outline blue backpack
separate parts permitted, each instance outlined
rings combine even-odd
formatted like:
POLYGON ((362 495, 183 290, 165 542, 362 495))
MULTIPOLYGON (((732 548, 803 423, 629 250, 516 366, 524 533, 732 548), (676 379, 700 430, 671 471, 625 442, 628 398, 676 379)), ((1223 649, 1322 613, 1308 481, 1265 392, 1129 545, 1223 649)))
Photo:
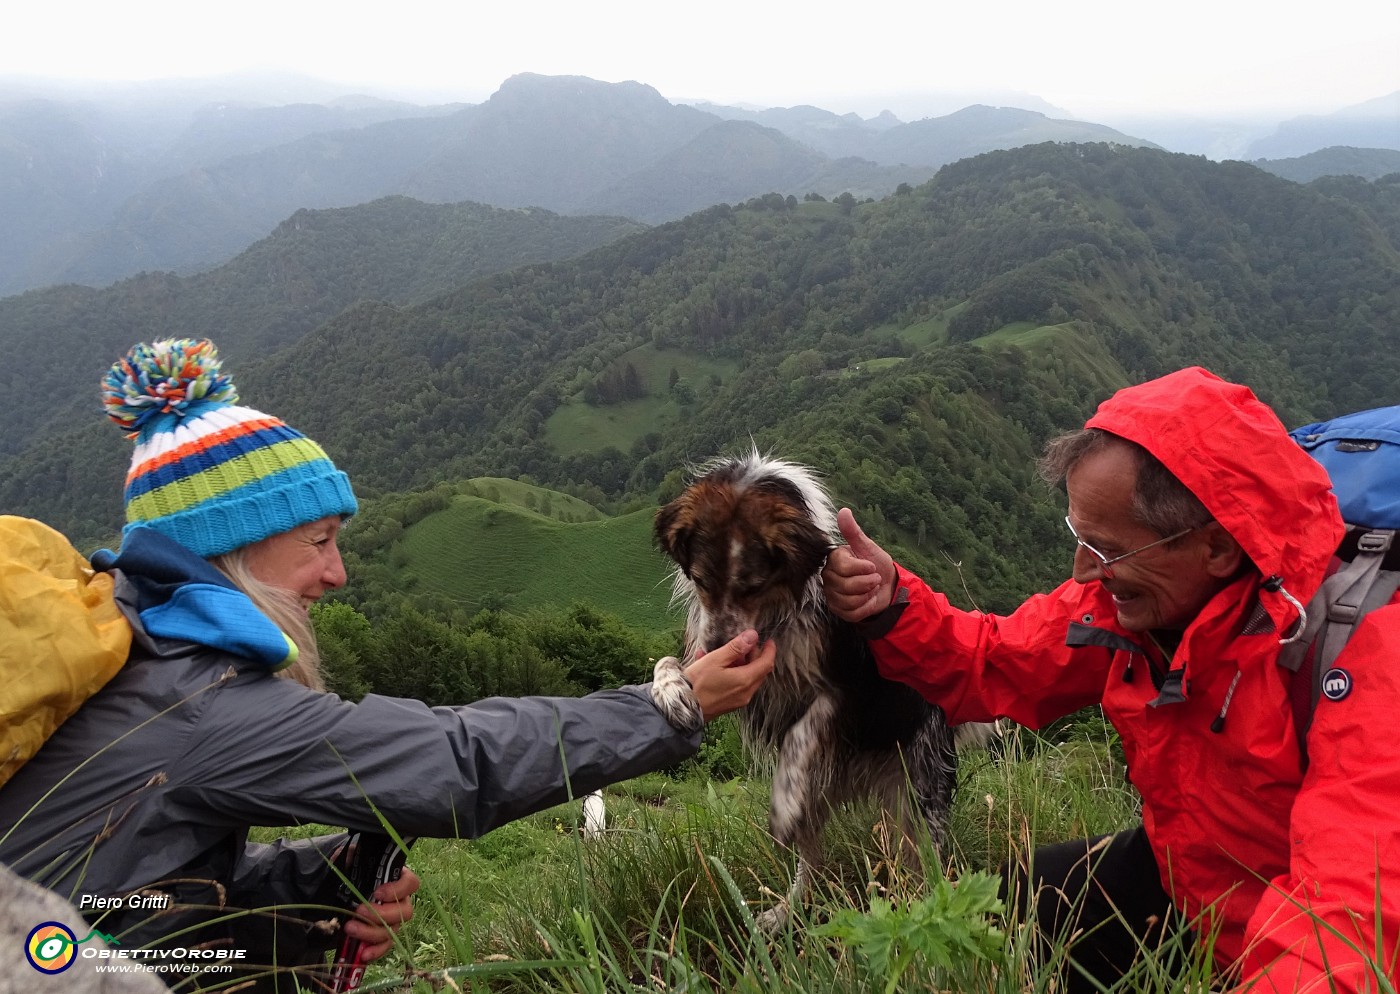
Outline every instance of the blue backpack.
POLYGON ((1334 663, 1365 614, 1391 601, 1400 585, 1400 483, 1400 405, 1358 412, 1295 429, 1289 434, 1328 471, 1347 531, 1337 551, 1334 569, 1306 607, 1307 622, 1299 638, 1285 646, 1278 663, 1293 672, 1292 699, 1296 725, 1306 766, 1306 733, 1321 695, 1337 700, 1350 691, 1350 676, 1334 663))

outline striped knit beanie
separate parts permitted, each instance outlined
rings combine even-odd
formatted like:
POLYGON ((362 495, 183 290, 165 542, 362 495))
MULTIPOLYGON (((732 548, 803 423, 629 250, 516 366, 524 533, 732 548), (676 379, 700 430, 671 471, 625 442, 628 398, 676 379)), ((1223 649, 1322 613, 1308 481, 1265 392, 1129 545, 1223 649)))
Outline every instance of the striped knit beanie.
POLYGON ((277 418, 237 404, 237 394, 231 378, 221 371, 215 346, 210 341, 186 339, 137 345, 110 369, 102 384, 106 414, 136 442, 125 488, 126 521, 123 536, 139 525, 153 528, 202 557, 216 556, 331 515, 352 515, 358 508, 347 475, 336 468, 320 446, 277 418))

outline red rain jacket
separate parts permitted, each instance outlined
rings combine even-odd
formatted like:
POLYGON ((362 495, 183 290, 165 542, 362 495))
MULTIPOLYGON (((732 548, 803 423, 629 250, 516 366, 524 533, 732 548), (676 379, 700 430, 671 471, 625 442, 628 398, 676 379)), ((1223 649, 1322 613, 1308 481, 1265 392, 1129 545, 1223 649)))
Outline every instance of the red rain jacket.
POLYGON ((1098 582, 1068 582, 1004 617, 961 611, 902 568, 898 580, 911 600, 893 631, 871 642, 883 675, 912 685, 959 723, 1006 717, 1034 728, 1086 706, 1100 704, 1120 735, 1164 886, 1184 912, 1220 929, 1215 950, 1221 968, 1239 963, 1247 990, 1374 990, 1378 985, 1362 953, 1368 952, 1394 979, 1400 911, 1400 735, 1389 723, 1400 720, 1400 603, 1370 613, 1336 663, 1351 674, 1354 689, 1342 701, 1321 700, 1308 738, 1309 768, 1304 776, 1289 697, 1290 674, 1277 664, 1280 634, 1293 629, 1299 612, 1264 580, 1275 577, 1304 605, 1318 588, 1343 529, 1325 472, 1289 438, 1279 420, 1248 390, 1193 367, 1117 393, 1087 423, 1143 445, 1196 494, 1260 570, 1236 581, 1211 600, 1187 629, 1167 671, 1155 649, 1150 663, 1140 639, 1118 626, 1111 598, 1098 582))

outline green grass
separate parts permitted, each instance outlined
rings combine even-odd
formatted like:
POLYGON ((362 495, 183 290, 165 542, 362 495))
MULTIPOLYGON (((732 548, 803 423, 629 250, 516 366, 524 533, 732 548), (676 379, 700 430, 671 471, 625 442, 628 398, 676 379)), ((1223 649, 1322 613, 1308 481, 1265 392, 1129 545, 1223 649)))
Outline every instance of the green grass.
POLYGON ((739 369, 740 364, 736 359, 718 360, 677 349, 661 349, 649 343, 627 352, 617 361, 633 363, 649 392, 663 394, 669 389, 669 376, 671 369, 675 369, 682 379, 688 380, 698 391, 714 375, 725 381, 739 369))
MULTIPOLYGON (((791 929, 770 938, 756 931, 752 915, 772 905, 790 883, 795 861, 766 834, 767 782, 757 777, 722 783, 651 775, 608 788, 608 829, 603 839, 583 841, 577 830, 579 804, 564 805, 508 825, 478 840, 419 840, 410 861, 424 881, 414 919, 400 934, 400 951, 372 969, 368 989, 432 991, 447 976, 465 992, 511 992, 676 990, 722 992, 991 990, 1014 991, 1046 989, 1025 959, 1026 938, 1016 929, 1003 933, 979 911, 959 911, 942 878, 975 880, 1030 839, 1046 842, 1124 827, 1136 818, 1136 800, 1107 740, 1050 745, 1021 733, 998 747, 999 759, 975 753, 966 758, 949 844, 940 861, 925 849, 926 875, 916 872, 877 812, 866 805, 838 812, 827 834, 827 867, 791 929), (997 966, 964 958, 940 968, 934 948, 910 956, 896 974, 869 953, 880 944, 880 930, 913 914, 954 916, 949 925, 983 929, 981 944, 997 966), (841 921, 846 939, 826 927, 841 921)), ((935 946, 943 930, 931 930, 925 938, 935 946)))
POLYGON ((876 338, 892 334, 906 345, 915 350, 947 344, 947 327, 950 319, 961 307, 955 307, 923 318, 903 326, 896 324, 885 324, 869 329, 863 337, 876 338))
MULTIPOLYGON (((618 404, 595 406, 584 402, 580 391, 567 398, 545 423, 544 439, 562 456, 594 453, 610 447, 626 452, 648 433, 663 430, 688 415, 686 407, 678 403, 668 384, 673 368, 690 388, 701 394, 714 376, 723 381, 736 372, 737 364, 675 349, 659 349, 649 343, 627 352, 614 362, 629 362, 636 368, 647 390, 647 396, 618 404)), ((1017 346, 1031 351, 1049 349, 1075 354, 1092 352, 1084 358, 1106 382, 1126 382, 1124 373, 1073 321, 1054 326, 1018 321, 974 340, 974 344, 985 347, 1017 346)), ((948 323, 968 305, 963 301, 906 325, 884 324, 866 330, 864 337, 874 341, 893 335, 913 351, 938 348, 948 342, 948 323)), ((854 361, 843 373, 879 373, 899 365, 903 357, 883 356, 854 361)), ((831 205, 803 205, 807 207, 827 207, 831 205)))
POLYGON ((946 311, 939 314, 911 324, 898 330, 898 334, 901 340, 917 348, 934 346, 947 343, 947 327, 952 312, 946 311))
POLYGON ((1032 322, 1015 322, 974 340, 974 344, 986 347, 1019 347, 1030 353, 1052 353, 1073 370, 1077 378, 1110 386, 1115 389, 1130 384, 1131 377, 1105 347, 1083 329, 1077 320, 1055 325, 1039 325, 1032 322))
POLYGON ((1059 326, 1044 326, 1031 322, 1022 321, 1006 325, 993 332, 972 340, 972 344, 981 346, 1002 345, 1016 345, 1029 348, 1053 338, 1059 326))
MULTIPOLYGON (((364 992, 457 990, 474 994, 520 994, 685 991, 689 994, 752 994, 983 991, 993 994, 1049 994, 1062 988, 1052 969, 1064 943, 1050 939, 1051 968, 1031 958, 1033 923, 1005 922, 991 902, 995 884, 987 870, 1038 845, 1123 829, 1139 821, 1138 798, 1127 782, 1115 738, 1102 721, 1087 713, 1062 729, 1066 742, 1016 729, 985 753, 965 753, 948 845, 940 856, 922 847, 923 872, 917 871, 874 809, 863 805, 838 811, 827 833, 827 865, 788 929, 769 937, 756 929, 754 918, 788 888, 794 857, 772 844, 765 827, 769 788, 761 775, 715 783, 693 772, 674 778, 653 774, 607 788, 608 828, 602 839, 584 840, 579 833, 580 804, 573 802, 521 819, 476 840, 418 840, 409 861, 423 881, 413 920, 401 930, 396 951, 370 968, 364 992)), ((1117 993, 1194 994, 1220 987, 1206 933, 1187 956, 1184 975, 1168 975, 1160 954, 1181 940, 1171 935, 1112 990, 1117 993)), ((276 838, 277 830, 259 829, 256 840, 276 838)))
POLYGON ((672 368, 698 396, 708 389, 711 377, 727 380, 739 367, 734 360, 717 360, 681 350, 663 349, 648 344, 629 351, 614 361, 618 364, 630 362, 636 369, 647 391, 646 397, 613 405, 595 406, 584 403, 578 394, 569 398, 546 420, 544 438, 560 455, 583 454, 613 447, 625 453, 639 439, 685 416, 685 411, 671 392, 669 381, 672 368))
POLYGON ((462 485, 462 492, 468 496, 483 497, 493 502, 515 507, 546 518, 575 521, 595 521, 605 519, 606 515, 588 502, 566 494, 517 480, 495 477, 477 477, 462 485), (546 515, 541 512, 547 499, 550 513, 546 515))
MULTIPOLYGON (((438 595, 472 613, 488 606, 511 611, 550 606, 562 608, 581 602, 621 618, 629 626, 652 633, 665 633, 677 628, 681 620, 669 612, 668 562, 651 544, 652 511, 644 510, 617 517, 567 523, 511 503, 465 495, 456 497, 448 509, 430 515, 407 530, 395 550, 407 584, 416 591, 438 595)), ((477 482, 477 490, 506 498, 511 481, 477 482)), ((540 505, 548 492, 532 488, 515 494, 534 493, 540 505)), ((556 508, 564 495, 549 495, 556 508)))
POLYGON ((560 405, 546 423, 545 439, 559 454, 567 456, 601 451, 610 447, 626 453, 633 444, 650 432, 661 430, 677 422, 683 416, 680 406, 667 397, 650 395, 640 399, 604 406, 595 406, 576 400, 560 405))

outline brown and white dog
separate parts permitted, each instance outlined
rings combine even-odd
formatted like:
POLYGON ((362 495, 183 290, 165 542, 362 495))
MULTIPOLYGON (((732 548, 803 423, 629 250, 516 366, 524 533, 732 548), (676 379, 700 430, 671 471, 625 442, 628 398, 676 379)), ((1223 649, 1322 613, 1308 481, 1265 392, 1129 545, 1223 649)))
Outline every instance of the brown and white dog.
MULTIPOLYGON (((785 924, 791 905, 801 900, 823 858, 822 833, 834 807, 867 796, 901 818, 908 839, 921 820, 935 846, 944 841, 956 774, 954 736, 941 711, 908 686, 881 678, 865 639, 850 625, 828 612, 819 572, 839 537, 832 500, 810 469, 753 452, 746 456, 717 458, 704 466, 685 491, 656 514, 654 533, 660 548, 674 561, 673 602, 686 606, 685 660, 723 644, 748 627, 777 642, 775 670, 738 718, 748 744, 776 756, 769 821, 774 840, 798 851, 798 869, 786 901, 759 917, 769 932, 785 924)), ((687 700, 680 661, 670 656, 657 663, 652 695, 669 718, 687 700)))

